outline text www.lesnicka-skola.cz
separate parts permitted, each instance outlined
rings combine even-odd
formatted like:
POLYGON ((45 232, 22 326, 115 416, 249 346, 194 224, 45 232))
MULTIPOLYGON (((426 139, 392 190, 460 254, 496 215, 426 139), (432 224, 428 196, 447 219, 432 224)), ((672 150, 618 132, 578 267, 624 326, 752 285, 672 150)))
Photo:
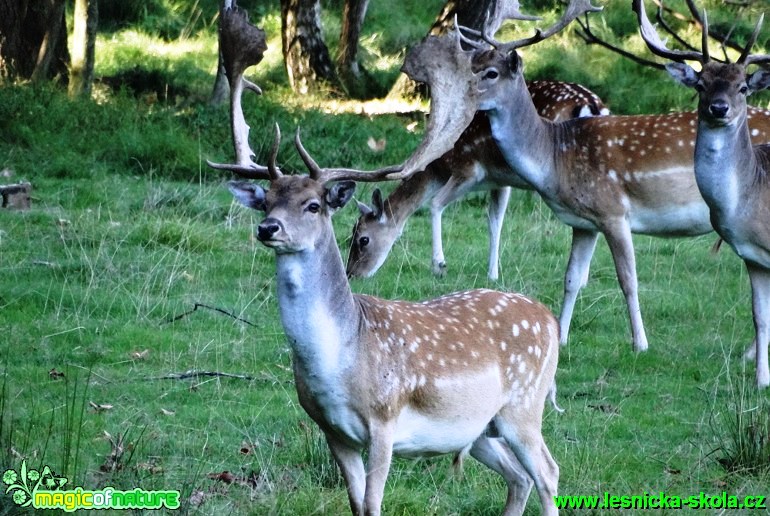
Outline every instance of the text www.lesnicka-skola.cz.
POLYGON ((767 496, 758 495, 736 496, 724 492, 718 494, 702 493, 685 497, 673 495, 668 495, 664 492, 652 493, 645 492, 640 495, 614 495, 606 492, 602 495, 589 496, 583 495, 561 495, 553 498, 558 509, 768 509, 767 496))

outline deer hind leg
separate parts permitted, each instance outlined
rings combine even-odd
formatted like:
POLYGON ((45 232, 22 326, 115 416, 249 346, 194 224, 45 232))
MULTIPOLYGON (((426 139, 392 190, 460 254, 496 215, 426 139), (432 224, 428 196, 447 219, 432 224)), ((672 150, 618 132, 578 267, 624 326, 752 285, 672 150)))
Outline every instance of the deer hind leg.
POLYGON ((489 257, 488 276, 490 280, 497 280, 499 277, 499 256, 501 235, 505 214, 511 195, 511 187, 503 187, 498 189, 494 189, 490 191, 490 198, 487 212, 488 216, 489 244, 489 257))
POLYGON ((755 342, 756 372, 757 384, 759 388, 767 388, 770 384, 770 369, 768 365, 768 341, 770 337, 770 270, 752 264, 746 263, 752 287, 752 302, 753 316, 756 334, 755 342))
POLYGON ((430 207, 431 213, 433 254, 432 261, 432 269, 434 274, 438 276, 443 276, 446 272, 447 267, 443 250, 442 233, 442 217, 444 209, 453 202, 463 197, 479 184, 480 180, 475 175, 471 177, 459 177, 453 174, 443 187, 441 187, 431 201, 430 207))
POLYGON ((354 515, 364 514, 364 498, 366 487, 366 473, 362 457, 360 451, 350 447, 340 442, 330 435, 326 435, 326 440, 332 455, 339 467, 346 485, 351 510, 354 515))
POLYGON ((636 271, 634 248, 629 222, 624 218, 614 221, 603 230, 611 251, 621 289, 625 297, 630 319, 634 352, 640 352, 647 350, 648 344, 642 318, 638 295, 638 283, 636 271))
POLYGON ((508 487, 508 493, 503 516, 517 516, 523 514, 528 498, 534 483, 515 455, 503 439, 483 436, 474 442, 470 450, 470 455, 503 477, 508 487))
POLYGON ((563 345, 567 344, 571 321, 577 297, 581 288, 587 284, 590 265, 598 237, 598 232, 573 228, 571 250, 567 269, 565 274, 564 299, 560 319, 560 343, 563 345))
POLYGON ((509 406, 503 408, 495 421, 498 430, 515 455, 521 465, 532 479, 541 501, 542 513, 546 515, 554 515, 558 513, 554 499, 557 493, 559 474, 559 468, 550 453, 542 437, 541 430, 540 417, 534 416, 526 411, 518 410, 514 407, 509 406))

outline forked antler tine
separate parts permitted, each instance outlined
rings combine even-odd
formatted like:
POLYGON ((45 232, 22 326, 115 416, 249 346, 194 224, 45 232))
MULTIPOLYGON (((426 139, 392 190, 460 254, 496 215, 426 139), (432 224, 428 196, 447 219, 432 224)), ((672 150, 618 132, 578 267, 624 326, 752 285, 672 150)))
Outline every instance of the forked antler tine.
POLYGON ((301 158, 308 169, 310 177, 315 180, 324 184, 336 181, 351 180, 361 182, 377 182, 391 179, 390 175, 397 173, 402 169, 401 165, 385 167, 374 171, 364 171, 355 169, 343 168, 321 168, 316 161, 305 148, 301 141, 300 132, 300 128, 298 127, 295 134, 295 145, 301 158))
POLYGON ((667 48, 665 43, 661 40, 659 35, 647 16, 642 0, 633 0, 632 7, 637 15, 641 36, 652 53, 666 59, 679 62, 689 60, 704 62, 702 53, 695 51, 691 51, 671 50, 667 48))
POLYGON ((500 51, 508 51, 528 46, 548 38, 564 29, 574 20, 583 14, 590 12, 597 12, 602 10, 602 7, 593 6, 590 0, 571 0, 564 13, 559 20, 546 30, 536 29, 534 35, 530 37, 505 43, 497 46, 500 51))

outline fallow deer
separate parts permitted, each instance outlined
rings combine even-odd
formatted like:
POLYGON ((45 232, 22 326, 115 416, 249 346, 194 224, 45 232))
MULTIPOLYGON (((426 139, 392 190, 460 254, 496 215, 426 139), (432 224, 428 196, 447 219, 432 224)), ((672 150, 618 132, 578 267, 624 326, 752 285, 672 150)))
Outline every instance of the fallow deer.
POLYGON ((536 487, 545 514, 554 514, 559 470, 542 437, 541 426, 545 400, 555 392, 554 378, 558 359, 558 322, 545 306, 521 294, 482 290, 460 292, 421 302, 391 301, 351 293, 333 230, 330 216, 349 201, 356 185, 344 171, 320 168, 296 139, 297 148, 310 171, 309 177, 284 175, 275 164, 278 136, 268 165, 270 186, 266 189, 254 183, 232 182, 229 186, 238 200, 248 207, 266 212, 256 230, 257 240, 275 252, 277 272, 277 297, 281 320, 292 351, 295 382, 300 404, 320 427, 346 483, 350 506, 353 514, 379 514, 392 455, 408 457, 468 453, 504 477, 509 489, 504 514, 522 514, 532 485, 536 487), (369 459, 365 466, 361 454, 365 450, 369 459))
MULTIPOLYGON (((560 321, 562 343, 566 343, 577 294, 586 281, 590 262, 599 233, 604 234, 611 251, 631 322, 633 349, 639 353, 649 348, 640 310, 632 232, 667 237, 700 235, 711 231, 708 209, 696 186, 692 154, 696 117, 694 113, 634 116, 609 116, 577 119, 556 123, 541 119, 526 90, 521 59, 515 50, 550 37, 583 13, 598 10, 587 0, 572 0, 565 14, 555 25, 528 38, 503 44, 484 33, 476 51, 463 51, 459 44, 459 32, 429 42, 420 61, 424 67, 435 66, 444 75, 443 82, 455 86, 436 107, 463 106, 465 112, 452 114, 460 119, 470 118, 477 109, 487 113, 494 138, 510 167, 534 187, 559 220, 572 227, 572 247, 565 277, 565 292, 560 321)), ((767 119, 753 136, 767 141, 767 119)), ((445 138, 458 138, 458 133, 442 133, 445 138)))
MULTIPOLYGON (((489 253, 488 277, 495 281, 499 275, 499 249, 503 220, 510 196, 510 187, 532 190, 531 186, 511 171, 491 137, 489 124, 484 114, 477 114, 451 150, 419 172, 402 181, 384 201, 378 188, 373 192, 371 206, 358 202, 361 214, 353 229, 347 265, 348 275, 352 277, 367 277, 373 275, 385 261, 393 245, 401 234, 410 216, 421 206, 430 201, 432 232, 432 272, 437 275, 444 275, 446 268, 442 238, 442 213, 447 206, 473 191, 490 190, 488 210, 489 253)), ((528 82, 528 90, 540 115, 556 122, 576 117, 606 115, 609 111, 597 95, 580 84, 540 80, 528 82)))
POLYGON ((649 48, 657 55, 675 61, 667 66, 669 73, 680 83, 695 90, 698 95, 698 119, 696 145, 694 151, 696 183, 710 210, 711 221, 717 232, 745 262, 752 290, 753 317, 756 335, 752 347, 746 352, 747 358, 757 358, 756 379, 759 389, 770 386, 770 368, 768 364, 768 342, 770 338, 770 181, 770 145, 753 145, 748 120, 746 97, 752 93, 770 87, 770 71, 761 69, 753 73, 747 73, 748 66, 770 63, 770 55, 752 55, 751 50, 761 29, 762 17, 737 61, 733 63, 716 62, 710 59, 707 42, 708 26, 705 11, 703 17, 702 52, 671 50, 661 41, 646 15, 642 0, 634 0, 633 7, 637 14, 642 34, 649 48), (702 70, 696 71, 684 61, 699 61, 702 70))

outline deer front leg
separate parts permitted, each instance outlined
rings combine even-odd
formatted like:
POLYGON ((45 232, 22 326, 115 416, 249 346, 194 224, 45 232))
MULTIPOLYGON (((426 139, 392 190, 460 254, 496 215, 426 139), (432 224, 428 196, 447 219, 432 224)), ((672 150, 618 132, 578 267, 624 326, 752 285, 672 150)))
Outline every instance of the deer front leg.
POLYGON ((642 318, 638 295, 638 285, 632 236, 629 223, 625 218, 617 218, 607 224, 603 231, 611 251, 621 289, 625 297, 630 319, 634 352, 640 352, 647 350, 648 344, 642 318))
POLYGON ((490 280, 496 281, 499 277, 499 256, 501 233, 506 210, 511 196, 511 187, 504 187, 497 189, 490 190, 490 199, 488 207, 489 252, 489 257, 488 276, 490 280))
POLYGON ((334 436, 326 434, 326 440, 332 455, 339 467, 346 485, 351 511, 354 515, 363 515, 364 499, 366 484, 366 474, 363 461, 359 450, 353 449, 339 441, 334 436))
POLYGON ((757 384, 759 388, 767 388, 770 384, 770 369, 768 365, 768 341, 770 337, 770 270, 746 262, 752 289, 752 309, 756 335, 755 339, 756 375, 757 384))
POLYGON ((564 299, 560 319, 560 345, 565 345, 568 340, 571 320, 579 291, 587 283, 590 264, 595 248, 599 232, 573 228, 571 249, 567 269, 565 274, 564 299))
POLYGON ((432 267, 433 273, 437 276, 443 276, 446 272, 447 267, 443 251, 442 232, 442 217, 444 209, 453 202, 463 197, 473 189, 479 182, 475 177, 465 178, 461 178, 453 174, 443 187, 441 187, 431 201, 432 239, 433 248, 432 267))
POLYGON ((393 433, 396 421, 376 422, 370 425, 369 432, 370 439, 366 477, 366 487, 364 499, 364 511, 367 516, 379 516, 380 514, 385 485, 389 471, 392 457, 393 433))

